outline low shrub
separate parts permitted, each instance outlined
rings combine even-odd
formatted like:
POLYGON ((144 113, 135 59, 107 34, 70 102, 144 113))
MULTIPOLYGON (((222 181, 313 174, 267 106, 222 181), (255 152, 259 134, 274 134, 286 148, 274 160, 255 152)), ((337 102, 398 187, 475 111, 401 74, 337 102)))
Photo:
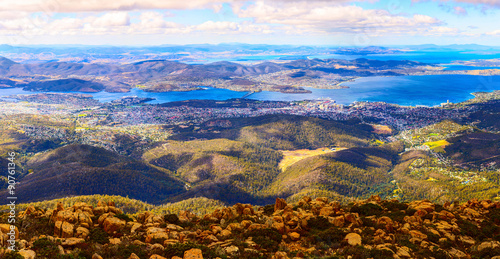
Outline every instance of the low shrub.
POLYGON ((282 240, 282 235, 277 231, 273 229, 257 229, 249 231, 243 235, 245 238, 252 237, 252 240, 262 249, 264 249, 270 252, 275 252, 277 251, 282 240))
POLYGON ((50 258, 48 259, 56 258, 59 254, 58 244, 52 241, 47 238, 40 238, 33 242, 33 249, 36 253, 38 258, 50 258))
POLYGON ((376 204, 371 203, 368 203, 357 206, 352 206, 350 212, 353 213, 357 213, 361 216, 372 216, 370 215, 380 216, 383 212, 384 211, 382 207, 376 204))
POLYGON ((90 230, 90 232, 89 237, 90 241, 101 244, 105 244, 109 243, 109 235, 103 230, 99 228, 94 228, 90 230))

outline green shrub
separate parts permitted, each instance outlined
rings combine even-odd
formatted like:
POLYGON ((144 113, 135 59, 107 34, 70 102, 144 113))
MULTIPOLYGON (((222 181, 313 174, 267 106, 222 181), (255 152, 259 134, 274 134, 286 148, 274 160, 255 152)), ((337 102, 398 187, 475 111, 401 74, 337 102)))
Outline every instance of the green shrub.
POLYGON ((376 228, 377 226, 376 221, 371 219, 364 216, 361 216, 360 219, 362 220, 363 224, 363 226, 368 227, 372 227, 376 228))
POLYGON ((90 230, 90 232, 89 237, 90 241, 101 244, 105 244, 109 243, 109 237, 107 233, 103 230, 99 228, 94 228, 90 230))
POLYGON ((408 208, 408 204, 404 203, 400 203, 399 201, 393 201, 395 202, 389 201, 385 201, 381 203, 384 207, 390 211, 396 211, 405 210, 408 208))
POLYGON ((390 251, 386 249, 373 249, 370 251, 372 259, 382 259, 393 258, 393 252, 390 251))
POLYGON ((386 216, 390 218, 394 221, 401 222, 403 222, 405 216, 407 216, 406 213, 403 212, 399 210, 395 211, 391 211, 390 213, 383 214, 383 216, 386 216))
POLYGON ((125 258, 129 258, 132 253, 136 254, 139 258, 147 258, 147 254, 145 250, 146 250, 146 246, 141 246, 132 244, 128 245, 122 245, 119 245, 118 252, 119 250, 119 256, 123 256, 125 258))
POLYGON ((464 235, 475 237, 481 240, 482 238, 482 234, 480 237, 479 235, 481 232, 477 226, 469 221, 458 218, 457 223, 458 227, 459 226, 461 234, 464 235))
POLYGON ((127 222, 133 221, 133 219, 129 216, 126 214, 122 213, 120 214, 116 214, 114 217, 124 220, 127 222))
POLYGON ((383 208, 376 204, 371 203, 367 203, 359 206, 353 206, 350 211, 352 213, 357 213, 361 216, 369 216, 373 215, 380 216, 383 212, 383 208))
POLYGON ((88 256, 87 254, 79 253, 77 254, 70 254, 58 255, 57 259, 91 259, 92 257, 92 255, 88 256))
POLYGON ((313 234, 310 239, 311 242, 323 245, 327 247, 331 247, 335 248, 340 246, 344 239, 347 233, 340 228, 336 227, 330 227, 330 228, 320 231, 314 231, 313 234))
POLYGON ((136 254, 139 258, 144 259, 148 258, 148 256, 146 250, 146 246, 142 246, 131 244, 121 244, 117 246, 103 246, 103 248, 99 253, 103 258, 124 259, 125 259, 129 258, 132 253, 136 254))
POLYGON ((444 208, 443 206, 439 204, 435 204, 435 209, 433 209, 437 212, 440 212, 445 209, 444 208))
POLYGON ((271 216, 274 212, 274 204, 267 204, 269 205, 265 205, 263 208, 264 210, 264 214, 268 216, 271 216))
MULTIPOLYGON (((452 257, 447 253, 444 250, 436 248, 432 251, 432 256, 436 259, 452 259, 452 257)), ((483 256, 482 258, 484 258, 483 256)))
POLYGON ((487 259, 500 255, 500 248, 498 247, 496 248, 488 248, 484 249, 479 252, 477 252, 472 255, 472 258, 477 259, 487 259))
POLYGON ((411 216, 413 216, 417 210, 413 209, 407 209, 406 211, 406 215, 411 216))
POLYGON ((24 257, 17 252, 10 252, 5 254, 4 254, 2 258, 3 259, 24 259, 24 257))
POLYGON ((352 259, 364 259, 373 257, 371 255, 371 254, 370 250, 362 246, 358 245, 354 246, 350 246, 345 249, 342 254, 345 255, 351 256, 352 259))
POLYGON ((262 255, 257 251, 243 251, 238 255, 238 259, 263 259, 268 258, 263 255, 262 255))
POLYGON ((282 236, 277 230, 267 228, 269 229, 258 229, 252 230, 244 234, 244 238, 252 237, 252 240, 262 249, 264 249, 270 252, 275 252, 277 251, 282 240, 282 236))
POLYGON ((314 230, 315 229, 323 230, 331 227, 332 226, 333 226, 326 217, 321 216, 317 216, 319 217, 310 218, 307 223, 308 227, 314 230))
POLYGON ((495 224, 500 225, 500 208, 493 208, 492 210, 491 208, 488 214, 488 215, 491 221, 493 221, 495 224))
POLYGON ((177 215, 175 214, 165 214, 163 217, 166 222, 173 224, 177 224, 179 223, 179 219, 177 215))
POLYGON ((33 249, 36 253, 38 258, 48 258, 50 259, 55 258, 59 255, 59 251, 58 246, 57 244, 44 237, 37 240, 33 242, 33 249))

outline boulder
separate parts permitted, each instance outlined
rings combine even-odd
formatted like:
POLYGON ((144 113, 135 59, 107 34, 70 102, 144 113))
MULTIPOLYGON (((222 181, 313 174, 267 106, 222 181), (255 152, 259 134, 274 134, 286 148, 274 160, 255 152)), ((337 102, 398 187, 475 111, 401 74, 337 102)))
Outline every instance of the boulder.
POLYGON ((166 231, 165 229, 161 228, 152 227, 147 230, 145 242, 148 243, 156 242, 157 241, 162 242, 167 239, 169 239, 169 235, 166 231))
POLYGON ((404 258, 410 258, 411 256, 409 252, 408 253, 408 248, 404 249, 402 246, 401 248, 399 248, 396 254, 397 254, 397 256, 404 258))
POLYGON ((282 234, 284 234, 286 231, 285 224, 281 222, 273 222, 272 227, 273 228, 280 232, 282 234))
POLYGON ((104 220, 103 225, 103 227, 105 231, 109 234, 111 234, 122 229, 124 226, 125 228, 126 222, 123 220, 119 219, 115 217, 108 217, 104 220))
POLYGON ((414 201, 410 203, 408 207, 409 209, 422 210, 427 210, 425 211, 430 212, 434 211, 435 207, 436 206, 429 201, 427 200, 421 200, 419 201, 414 201))
POLYGON ((80 238, 87 238, 85 237, 89 236, 90 232, 87 228, 81 227, 79 227, 76 229, 76 233, 74 235, 75 237, 80 238))
POLYGON ((291 239, 291 240, 295 241, 300 239, 300 234, 296 232, 292 232, 288 234, 291 239))
POLYGON ((286 252, 283 252, 279 251, 275 253, 272 257, 272 259, 289 259, 289 257, 288 257, 286 252))
POLYGON ((73 237, 71 238, 67 238, 62 240, 61 245, 64 246, 74 246, 83 243, 85 243, 85 239, 81 238, 77 238, 73 237))
POLYGON ((184 256, 183 259, 203 259, 202 252, 200 249, 196 249, 194 248, 189 250, 188 250, 184 252, 184 256))
POLYGON ((131 233, 135 233, 141 226, 142 228, 142 224, 140 223, 133 223, 132 227, 131 228, 131 233))
POLYGON ((231 238, 232 232, 230 231, 225 229, 221 231, 219 235, 221 237, 219 238, 225 239, 229 238, 230 236, 231 238))
POLYGON ((274 211, 283 210, 287 205, 286 201, 284 199, 280 198, 276 198, 275 206, 274 207, 274 211))
POLYGON ((451 248, 448 252, 451 256, 453 258, 459 258, 457 259, 464 258, 468 258, 467 254, 466 254, 463 252, 455 248, 451 248))
POLYGON ((110 238, 109 240, 110 244, 114 245, 118 245, 121 244, 121 240, 118 238, 110 238))
POLYGON ((329 206, 324 206, 326 207, 321 208, 319 214, 319 216, 324 216, 326 217, 331 216, 335 214, 335 211, 333 207, 329 206))
POLYGON ((158 244, 155 244, 151 245, 150 249, 153 250, 163 250, 165 249, 163 245, 156 243, 158 244))
POLYGON ((229 246, 225 248, 225 252, 230 255, 233 255, 239 252, 239 248, 236 246, 232 245, 230 246, 229 246))
POLYGON ((412 237, 413 238, 414 238, 420 241, 421 242, 423 240, 427 239, 427 235, 417 230, 412 230, 409 232, 412 237))
POLYGON ((480 253, 482 250, 489 249, 494 249, 500 246, 500 242, 496 241, 488 241, 481 243, 477 248, 477 249, 480 253))
POLYGON ((348 244, 352 246, 359 245, 363 244, 362 243, 362 240, 360 235, 356 233, 348 233, 344 239, 347 240, 348 244))
POLYGON ((61 229, 61 237, 64 238, 69 238, 73 237, 74 229, 74 225, 70 223, 65 221, 66 222, 62 222, 61 229))
POLYGON ((471 237, 467 236, 460 236, 459 239, 462 243, 468 246, 470 246, 475 245, 476 241, 471 237))
MULTIPOLYGON (((11 225, 9 224, 0 224, 0 229, 1 233, 7 234, 6 233, 10 232, 11 225)), ((14 228, 15 234, 15 239, 17 240, 19 237, 19 231, 17 227, 14 228)))
POLYGON ((21 250, 20 249, 19 254, 25 258, 23 259, 34 259, 36 258, 36 254, 35 251, 31 250, 21 250))

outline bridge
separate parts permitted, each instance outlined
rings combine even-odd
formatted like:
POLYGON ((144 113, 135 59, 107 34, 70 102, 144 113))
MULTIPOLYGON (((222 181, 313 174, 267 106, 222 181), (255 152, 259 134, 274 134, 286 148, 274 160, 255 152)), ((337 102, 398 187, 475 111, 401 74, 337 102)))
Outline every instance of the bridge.
POLYGON ((242 99, 246 98, 255 93, 259 92, 260 91, 251 91, 247 93, 242 97, 240 98, 242 99))

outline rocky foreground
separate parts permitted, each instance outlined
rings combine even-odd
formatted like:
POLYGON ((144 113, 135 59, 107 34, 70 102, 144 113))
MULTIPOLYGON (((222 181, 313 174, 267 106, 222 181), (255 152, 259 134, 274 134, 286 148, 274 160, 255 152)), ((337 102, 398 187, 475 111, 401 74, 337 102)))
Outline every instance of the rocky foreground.
MULTIPOLYGON (((395 200, 382 200, 376 195, 367 200, 343 206, 326 198, 312 199, 306 196, 296 204, 288 204, 282 199, 277 199, 274 206, 255 207, 247 204, 239 204, 199 217, 189 212, 165 215, 155 215, 149 212, 144 212, 135 216, 126 215, 112 204, 98 204, 95 208, 82 202, 65 209, 60 203, 55 209, 43 210, 31 206, 19 215, 16 235, 18 252, 8 252, 4 247, 0 252, 0 258, 154 258, 158 259, 233 258, 494 258, 500 258, 500 202, 472 200, 463 204, 456 203, 440 205, 425 200, 402 203, 395 200)), ((9 224, 1 224, 0 242, 7 248, 9 224)), ((3 215, 2 222, 7 223, 7 215, 3 215)))

